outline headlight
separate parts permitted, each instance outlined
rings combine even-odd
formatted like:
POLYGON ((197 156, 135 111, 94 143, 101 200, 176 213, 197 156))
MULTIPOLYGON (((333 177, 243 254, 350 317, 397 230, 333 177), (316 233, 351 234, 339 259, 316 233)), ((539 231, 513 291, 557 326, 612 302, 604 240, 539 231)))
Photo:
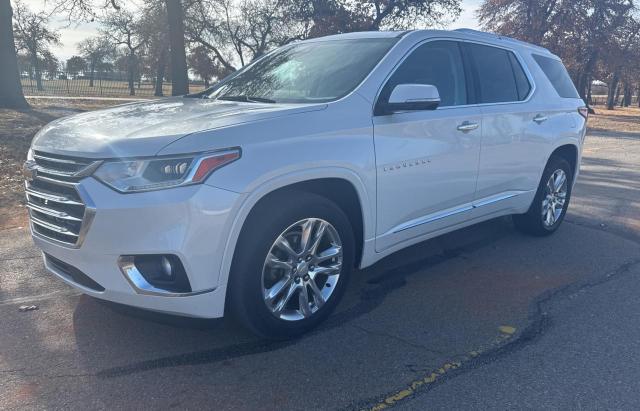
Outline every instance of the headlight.
POLYGON ((240 149, 231 149, 227 150, 200 154, 175 157, 148 158, 113 161, 106 161, 94 172, 94 177, 116 190, 125 193, 156 190, 192 184, 201 183, 215 170, 240 158, 240 149))

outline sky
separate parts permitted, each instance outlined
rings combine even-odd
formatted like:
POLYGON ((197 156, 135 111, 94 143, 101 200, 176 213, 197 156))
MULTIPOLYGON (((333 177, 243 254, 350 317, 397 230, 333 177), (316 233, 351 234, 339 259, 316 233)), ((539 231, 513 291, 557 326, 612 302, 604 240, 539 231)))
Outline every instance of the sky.
MULTIPOLYGON (((51 21, 51 25, 60 31, 62 46, 52 47, 52 50, 59 59, 65 60, 72 56, 77 54, 76 44, 84 39, 98 34, 98 23, 83 23, 77 24, 75 23, 69 24, 68 20, 53 16, 51 21)), ((467 28, 477 29, 479 28, 475 13, 482 0, 461 0, 462 14, 453 22, 445 27, 446 29, 467 28)), ((21 0, 33 11, 49 10, 51 3, 46 0, 21 0)), ((129 0, 128 3, 135 5, 139 0, 129 0)))

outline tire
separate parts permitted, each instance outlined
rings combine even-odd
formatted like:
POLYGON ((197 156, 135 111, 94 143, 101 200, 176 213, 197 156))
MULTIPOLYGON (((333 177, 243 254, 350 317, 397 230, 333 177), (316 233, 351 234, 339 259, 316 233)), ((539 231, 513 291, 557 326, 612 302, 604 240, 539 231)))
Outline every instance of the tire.
POLYGON ((564 158, 554 155, 549 160, 543 174, 533 202, 527 213, 513 216, 514 223, 517 229, 525 233, 536 236, 544 236, 549 235, 555 232, 561 224, 564 219, 570 201, 573 178, 573 171, 570 165, 564 158), (564 182, 560 188, 552 188, 550 184, 552 175, 555 183, 564 173, 564 182), (549 214, 547 204, 552 205, 554 211, 549 214), (552 189, 557 191, 549 193, 552 189))
POLYGON ((355 243, 352 227, 345 213, 334 203, 324 197, 311 193, 292 191, 273 195, 260 204, 251 212, 244 225, 234 255, 229 284, 229 307, 233 315, 246 327, 257 335, 271 339, 288 339, 302 334, 315 327, 329 316, 343 295, 354 265, 355 243), (305 227, 310 234, 306 252, 302 252, 305 227), (308 302, 304 303, 304 291, 308 302), (322 236, 318 235, 323 225, 322 236), (312 250, 315 245, 316 254, 312 250))

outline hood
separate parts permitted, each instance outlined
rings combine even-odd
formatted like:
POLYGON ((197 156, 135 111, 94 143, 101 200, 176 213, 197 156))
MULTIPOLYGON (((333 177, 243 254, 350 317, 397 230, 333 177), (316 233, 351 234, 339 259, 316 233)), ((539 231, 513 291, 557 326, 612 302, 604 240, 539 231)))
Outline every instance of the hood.
POLYGON ((101 110, 83 113, 59 119, 47 125, 34 137, 32 148, 50 153, 73 156, 93 158, 111 158, 155 155, 164 147, 176 140, 195 132, 231 126, 238 124, 311 111, 320 110, 327 106, 323 104, 305 105, 250 103, 179 97, 153 101, 132 103, 101 110))

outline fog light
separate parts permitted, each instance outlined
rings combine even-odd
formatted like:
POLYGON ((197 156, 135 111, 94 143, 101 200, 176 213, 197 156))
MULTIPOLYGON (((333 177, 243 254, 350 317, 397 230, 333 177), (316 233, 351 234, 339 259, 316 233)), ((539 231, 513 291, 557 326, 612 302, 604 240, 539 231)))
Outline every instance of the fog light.
POLYGON ((190 293, 192 290, 183 265, 178 257, 174 255, 167 254, 165 255, 140 255, 120 256, 119 263, 121 269, 131 284, 138 290, 143 292, 156 294, 179 293, 190 293))
POLYGON ((168 280, 172 279, 173 275, 173 269, 172 265, 170 261, 166 256, 162 256, 160 262, 162 270, 162 273, 167 280, 168 280))

